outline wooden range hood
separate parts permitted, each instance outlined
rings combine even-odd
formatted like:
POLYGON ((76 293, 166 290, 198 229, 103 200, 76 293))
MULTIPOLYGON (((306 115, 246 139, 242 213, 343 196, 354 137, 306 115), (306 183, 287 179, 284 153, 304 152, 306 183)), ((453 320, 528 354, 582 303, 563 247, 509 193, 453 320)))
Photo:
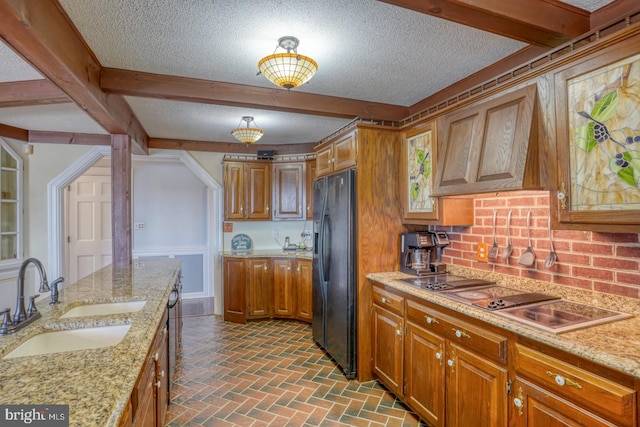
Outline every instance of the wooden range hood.
POLYGON ((444 115, 438 119, 439 139, 442 143, 437 169, 434 196, 441 196, 471 194, 501 191, 541 188, 538 135, 537 86, 533 84, 471 104, 461 109, 444 115))

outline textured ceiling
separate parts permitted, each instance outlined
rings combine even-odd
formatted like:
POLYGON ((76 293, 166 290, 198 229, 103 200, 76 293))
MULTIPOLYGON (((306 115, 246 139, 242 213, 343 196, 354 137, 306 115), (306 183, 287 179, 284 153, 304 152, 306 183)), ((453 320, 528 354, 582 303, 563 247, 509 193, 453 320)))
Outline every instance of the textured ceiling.
MULTIPOLYGON (((319 70, 309 84, 294 90, 299 91, 407 106, 411 105, 524 47, 523 43, 374 0, 255 0, 250 2, 233 0, 58 0, 102 66, 266 87, 273 87, 264 77, 256 74, 258 61, 275 50, 278 37, 292 35, 300 39, 299 53, 312 57, 319 63, 319 70)), ((265 134, 260 143, 275 144, 317 141, 345 124, 348 120, 243 108, 199 104, 153 99, 125 97, 150 137, 235 142, 229 131, 239 125, 242 115, 252 115, 265 134)), ((103 133, 93 121, 71 105, 0 109, 0 123, 31 129, 103 133)), ((7 47, 0 44, 0 81, 39 79, 39 74, 26 64, 7 47)), ((570 4, 592 12, 612 0, 568 0, 570 4)))

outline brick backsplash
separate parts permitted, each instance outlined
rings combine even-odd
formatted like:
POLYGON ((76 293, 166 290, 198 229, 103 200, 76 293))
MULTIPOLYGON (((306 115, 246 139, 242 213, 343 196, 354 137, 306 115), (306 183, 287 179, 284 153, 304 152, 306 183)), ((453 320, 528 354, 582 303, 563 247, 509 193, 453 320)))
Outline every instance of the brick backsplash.
POLYGON ((437 227, 448 233, 451 243, 443 252, 443 262, 484 270, 545 281, 558 284, 631 297, 640 298, 640 234, 630 233, 602 233, 587 231, 563 230, 552 230, 552 238, 558 260, 549 270, 543 266, 550 249, 547 225, 549 210, 549 192, 528 192, 500 193, 493 196, 479 195, 475 200, 475 219, 473 227, 437 227), (490 249, 493 243, 492 215, 495 208, 497 213, 497 239, 499 247, 498 258, 484 262, 477 261, 477 244, 484 241, 490 249), (531 239, 536 258, 534 266, 526 267, 517 262, 527 246, 526 215, 531 208, 531 239), (504 260, 501 255, 507 244, 507 215, 510 208, 512 212, 511 229, 513 252, 510 258, 504 260))

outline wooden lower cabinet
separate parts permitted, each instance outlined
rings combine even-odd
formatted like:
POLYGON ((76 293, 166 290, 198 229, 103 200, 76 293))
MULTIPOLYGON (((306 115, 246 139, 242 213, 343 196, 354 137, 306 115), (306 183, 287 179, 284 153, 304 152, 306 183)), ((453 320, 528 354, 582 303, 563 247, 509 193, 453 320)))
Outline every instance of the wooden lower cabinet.
POLYGON ((312 261, 304 259, 297 259, 296 262, 297 284, 296 289, 297 293, 296 298, 296 315, 297 319, 308 322, 312 322, 312 261))
POLYGON ((281 257, 247 258, 225 257, 223 262, 224 270, 224 320, 236 323, 244 323, 248 320, 255 320, 273 318, 294 319, 308 322, 312 321, 311 291, 312 287, 312 263, 310 259, 301 259, 281 257))
POLYGON ((475 319, 466 320, 465 316, 377 282, 372 282, 372 369, 374 376, 431 427, 569 427, 637 427, 637 380, 630 376, 506 331, 475 319))
POLYGON ((518 427, 565 427, 584 426, 582 427, 614 427, 619 425, 605 420, 583 408, 577 406, 562 397, 555 395, 521 378, 517 378, 515 385, 514 408, 512 412, 513 421, 511 425, 518 427))
POLYGON ((446 426, 457 426, 498 427, 507 426, 507 369, 483 357, 464 347, 448 341, 447 345, 446 376, 446 426))
POLYGON ((169 400, 168 392, 169 378, 168 371, 169 365, 168 356, 168 334, 167 323, 168 313, 166 310, 151 347, 146 357, 144 364, 130 398, 130 403, 124 413, 119 426, 156 427, 163 426, 169 400))
POLYGON ((538 350, 517 343, 516 348, 516 368, 517 376, 514 389, 512 416, 514 426, 604 426, 635 427, 637 415, 637 394, 630 378, 627 386, 611 380, 603 376, 606 371, 600 368, 595 372, 573 363, 562 360, 538 350))
POLYGON ((373 329, 372 346, 372 369, 376 376, 384 383, 387 388, 399 397, 403 396, 404 365, 403 354, 403 337, 404 319, 399 315, 379 306, 374 303, 372 325, 373 329))
POLYGON ((272 278, 270 258, 251 258, 246 260, 247 264, 247 275, 246 292, 247 302, 246 307, 247 315, 247 319, 269 318, 272 314, 271 303, 271 284, 272 278))
POLYGON ((455 427, 477 426, 502 427, 507 425, 508 398, 507 391, 508 377, 506 363, 507 339, 501 336, 440 312, 381 288, 374 286, 373 290, 372 325, 372 368, 375 376, 431 426, 438 427, 446 426, 455 427))
POLYGON ((441 337, 413 324, 408 321, 406 331, 406 351, 405 400, 419 416, 433 426, 443 426, 445 415, 445 340, 441 337))
POLYGON ((246 323, 247 315, 247 280, 245 260, 240 258, 224 258, 223 265, 223 279, 224 309, 223 316, 224 320, 236 323, 246 323))
POLYGON ((273 272, 273 317, 291 318, 295 316, 295 291, 294 282, 296 278, 295 260, 287 258, 275 258, 272 260, 273 272))

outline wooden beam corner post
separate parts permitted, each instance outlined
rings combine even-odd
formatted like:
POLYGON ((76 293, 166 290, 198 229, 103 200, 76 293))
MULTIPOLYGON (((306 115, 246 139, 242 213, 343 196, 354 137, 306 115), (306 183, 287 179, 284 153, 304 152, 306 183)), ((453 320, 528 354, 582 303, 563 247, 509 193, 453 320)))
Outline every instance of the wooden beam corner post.
POLYGON ((131 140, 129 136, 119 134, 111 136, 111 161, 112 183, 112 253, 113 265, 117 267, 130 265, 132 261, 131 192, 131 140))

